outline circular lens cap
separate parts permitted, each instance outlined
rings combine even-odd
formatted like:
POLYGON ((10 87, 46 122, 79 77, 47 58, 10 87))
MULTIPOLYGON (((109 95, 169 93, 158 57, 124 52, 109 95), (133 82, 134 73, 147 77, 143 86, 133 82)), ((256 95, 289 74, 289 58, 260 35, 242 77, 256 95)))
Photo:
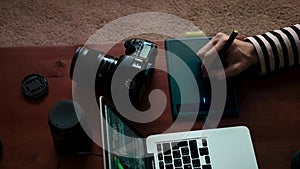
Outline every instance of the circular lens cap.
POLYGON ((54 105, 52 107, 49 113, 49 121, 52 127, 52 128, 56 128, 60 130, 67 130, 72 128, 76 126, 76 125, 80 125, 79 122, 82 121, 83 116, 82 111, 78 103, 74 102, 72 101, 74 100, 63 100, 59 102, 58 102, 54 105))
POLYGON ((22 80, 22 86, 21 86, 23 94, 27 97, 33 99, 38 98, 42 96, 47 93, 48 89, 48 82, 46 78, 45 77, 38 74, 31 74, 27 76, 22 80))

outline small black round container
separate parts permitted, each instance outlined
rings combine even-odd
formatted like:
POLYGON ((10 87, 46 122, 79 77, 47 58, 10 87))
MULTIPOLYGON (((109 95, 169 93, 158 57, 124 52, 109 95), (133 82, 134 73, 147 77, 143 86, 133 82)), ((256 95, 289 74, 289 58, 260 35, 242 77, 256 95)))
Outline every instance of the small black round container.
POLYGON ((300 169, 300 150, 298 150, 295 154, 291 161, 291 169, 300 169))
POLYGON ((90 147, 91 143, 90 139, 82 128, 80 122, 84 122, 84 113, 80 107, 78 103, 74 102, 71 100, 63 100, 53 105, 49 113, 48 123, 51 133, 53 140, 54 145, 57 150, 64 153, 74 153, 82 151, 88 151, 90 147))

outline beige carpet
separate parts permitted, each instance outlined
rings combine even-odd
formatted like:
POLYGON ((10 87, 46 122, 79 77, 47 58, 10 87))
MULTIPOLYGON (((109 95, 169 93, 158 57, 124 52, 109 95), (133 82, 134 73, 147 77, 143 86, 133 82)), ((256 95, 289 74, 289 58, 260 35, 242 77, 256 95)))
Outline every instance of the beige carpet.
MULTIPOLYGON (((85 43, 95 32, 106 24, 121 17, 131 14, 143 12, 159 12, 171 14, 192 22, 208 35, 213 35, 219 31, 230 33, 232 29, 238 29, 241 35, 251 35, 282 27, 291 25, 300 22, 300 0, 199 0, 112 0, 108 1, 100 0, 0 0, 0 47, 25 46, 47 46, 58 45, 81 44, 85 43)), ((158 28, 164 29, 164 20, 154 22, 158 28)), ((156 35, 147 35, 147 38, 157 40, 164 38, 156 35)), ((120 28, 115 27, 112 31, 118 33, 120 28)), ((175 32, 177 27, 173 27, 175 32)))

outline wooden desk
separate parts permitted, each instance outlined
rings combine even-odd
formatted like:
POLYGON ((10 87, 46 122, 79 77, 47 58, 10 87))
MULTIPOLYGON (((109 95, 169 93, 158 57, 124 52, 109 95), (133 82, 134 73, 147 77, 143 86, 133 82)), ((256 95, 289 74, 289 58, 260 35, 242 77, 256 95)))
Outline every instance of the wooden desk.
MULTIPOLYGON (((64 99, 72 99, 72 90, 71 81, 69 77, 69 67, 75 50, 77 46, 59 47, 7 48, 0 49, 1 62, 0 63, 0 75, 1 79, 0 88, 1 95, 0 100, 0 137, 4 145, 4 152, 0 162, 0 168, 4 169, 8 168, 13 169, 30 169, 34 168, 41 169, 55 169, 59 159, 64 156, 56 152, 53 146, 49 128, 47 123, 49 110, 54 103, 64 99), (33 102, 23 97, 21 92, 20 85, 23 78, 30 73, 38 73, 47 77, 49 82, 49 91, 46 97, 39 101, 33 102)), ((245 125, 250 128, 257 157, 258 163, 261 169, 290 168, 290 160, 297 149, 300 149, 300 87, 300 69, 293 69, 288 71, 278 73, 269 77, 261 78, 249 78, 241 82, 238 92, 240 108, 240 114, 238 118, 225 119, 221 121, 219 127, 241 125, 245 125)), ((146 136, 150 134, 162 132, 172 124, 172 119, 170 111, 170 104, 168 100, 166 109, 159 119, 149 124, 136 124, 137 128, 146 136)), ((102 159, 93 158, 89 159, 78 160, 72 167, 62 167, 65 168, 102 168, 102 159)), ((165 91, 166 95, 169 100, 167 77, 165 73, 157 71, 151 83, 153 87, 160 88, 165 91)), ((114 49, 110 51, 110 54, 117 56, 121 55, 125 50, 118 44, 114 49)), ((157 64, 162 67, 166 67, 165 57, 163 53, 159 53, 157 60, 157 64)), ((204 123, 198 120, 192 129, 201 129, 204 123)), ((94 144, 93 151, 102 154, 101 150, 94 144)), ((163 48, 163 43, 159 43, 160 48, 163 48)), ((178 131, 181 130, 179 126, 178 131)))

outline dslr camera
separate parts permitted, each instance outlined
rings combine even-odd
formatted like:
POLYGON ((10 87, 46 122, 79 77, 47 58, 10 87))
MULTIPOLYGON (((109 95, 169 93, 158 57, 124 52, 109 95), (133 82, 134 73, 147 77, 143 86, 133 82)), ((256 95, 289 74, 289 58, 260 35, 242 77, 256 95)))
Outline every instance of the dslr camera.
POLYGON ((92 49, 86 46, 82 47, 79 47, 76 51, 72 60, 70 74, 71 79, 73 80, 73 74, 76 62, 78 61, 79 57, 83 60, 90 60, 89 64, 84 65, 85 69, 90 69, 92 65, 97 65, 97 70, 95 82, 95 88, 96 96, 102 95, 111 100, 112 99, 111 90, 119 90, 116 92, 121 94, 119 95, 125 95, 121 92, 129 92, 129 97, 132 104, 134 106, 137 108, 140 106, 142 98, 148 83, 151 78, 154 69, 155 61, 157 54, 157 45, 149 40, 133 38, 126 40, 124 44, 125 49, 125 54, 118 57, 115 57, 104 53, 98 50, 92 49), (113 84, 118 87, 112 87, 112 82, 113 76, 117 71, 119 75, 114 80, 113 84))

